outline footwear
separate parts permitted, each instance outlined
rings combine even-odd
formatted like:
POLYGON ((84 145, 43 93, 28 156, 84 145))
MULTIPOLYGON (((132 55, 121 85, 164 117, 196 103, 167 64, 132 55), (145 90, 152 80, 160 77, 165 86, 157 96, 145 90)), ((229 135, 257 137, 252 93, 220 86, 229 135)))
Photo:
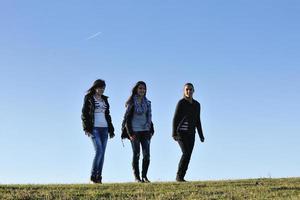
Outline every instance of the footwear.
POLYGON ((184 177, 186 173, 186 169, 184 170, 181 169, 183 168, 179 168, 177 173, 176 176, 176 181, 179 182, 187 182, 184 178, 184 177))
POLYGON ((141 177, 135 177, 135 182, 140 183, 144 182, 139 178, 141 177))
POLYGON ((177 182, 187 182, 183 177, 177 176, 176 179, 177 182))
POLYGON ((142 177, 142 182, 146 183, 150 183, 150 180, 146 177, 142 177))
POLYGON ((181 178, 176 178, 176 181, 179 182, 187 182, 185 179, 181 178))
POLYGON ((96 177, 97 183, 102 184, 102 176, 98 175, 96 177))
POLYGON ((97 176, 93 175, 90 177, 90 182, 94 184, 101 184, 102 182, 102 176, 96 175, 97 176))
POLYGON ((90 183, 95 184, 97 184, 98 183, 96 177, 97 176, 92 175, 90 178, 90 183))
POLYGON ((135 180, 135 182, 143 182, 140 177, 139 174, 134 174, 135 180))
POLYGON ((145 182, 150 182, 147 177, 147 174, 149 166, 150 161, 149 159, 145 160, 147 159, 143 159, 142 166, 142 175, 141 173, 142 177, 142 181, 145 182))
POLYGON ((132 163, 134 178, 135 178, 135 182, 142 182, 141 178, 140 178, 139 163, 138 162, 134 162, 132 163))
POLYGON ((97 184, 97 182, 93 180, 90 180, 90 183, 93 184, 97 184))

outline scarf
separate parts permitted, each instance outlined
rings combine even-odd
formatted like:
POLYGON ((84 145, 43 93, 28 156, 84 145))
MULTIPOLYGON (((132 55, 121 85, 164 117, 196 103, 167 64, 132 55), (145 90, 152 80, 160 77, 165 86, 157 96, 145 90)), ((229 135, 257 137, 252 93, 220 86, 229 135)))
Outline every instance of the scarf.
POLYGON ((138 101, 138 97, 136 94, 133 98, 133 102, 135 111, 137 114, 141 114, 146 113, 147 117, 146 128, 147 126, 150 130, 152 120, 151 105, 150 101, 145 97, 144 96, 140 104, 138 101))
POLYGON ((133 99, 133 100, 135 111, 138 114, 146 113, 148 109, 148 105, 147 103, 148 101, 146 97, 143 97, 143 98, 140 104, 138 101, 138 98, 136 94, 133 99))

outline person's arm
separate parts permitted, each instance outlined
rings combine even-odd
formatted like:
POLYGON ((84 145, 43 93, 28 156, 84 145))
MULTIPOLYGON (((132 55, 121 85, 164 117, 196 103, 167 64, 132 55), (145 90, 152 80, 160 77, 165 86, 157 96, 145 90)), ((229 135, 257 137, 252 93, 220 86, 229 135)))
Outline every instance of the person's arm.
POLYGON ((90 130, 91 124, 91 123, 89 115, 91 107, 89 104, 88 96, 85 96, 83 105, 82 110, 82 112, 81 116, 83 129, 85 133, 89 136, 90 135, 92 130, 90 130))
POLYGON ((181 119, 179 118, 183 115, 181 114, 182 110, 182 104, 180 100, 177 104, 173 118, 172 136, 174 140, 178 140, 178 135, 177 128, 181 119))
POLYGON ((110 106, 108 102, 108 100, 106 100, 107 107, 106 112, 107 117, 106 118, 109 128, 109 134, 110 138, 113 138, 115 136, 114 131, 114 127, 112 123, 112 119, 110 113, 110 106))
POLYGON ((149 129, 152 137, 154 134, 154 126, 152 120, 152 112, 151 103, 149 100, 148 105, 148 107, 147 116, 148 114, 147 119, 147 126, 149 129))
POLYGON ((128 135, 128 136, 130 140, 132 136, 133 138, 133 132, 131 124, 133 112, 133 105, 129 104, 130 105, 127 105, 126 111, 124 115, 122 126, 122 128, 125 128, 128 135))
POLYGON ((197 112, 197 116, 196 125, 197 131, 200 138, 201 142, 204 142, 205 139, 203 133, 201 121, 200 117, 200 113, 201 107, 199 103, 198 105, 197 112))
POLYGON ((150 132, 153 137, 155 131, 154 130, 154 125, 152 121, 151 123, 150 132))

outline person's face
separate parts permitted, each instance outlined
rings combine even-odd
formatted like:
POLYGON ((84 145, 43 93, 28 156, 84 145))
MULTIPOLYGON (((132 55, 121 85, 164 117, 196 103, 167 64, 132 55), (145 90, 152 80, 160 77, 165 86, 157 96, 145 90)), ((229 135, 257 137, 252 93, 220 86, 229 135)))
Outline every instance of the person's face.
POLYGON ((145 96, 146 90, 145 86, 141 84, 137 87, 137 95, 143 97, 141 96, 145 96))
POLYGON ((103 95, 103 94, 105 90, 105 86, 103 87, 99 87, 95 88, 95 93, 98 95, 103 95))
POLYGON ((193 97, 194 89, 192 86, 188 85, 187 84, 184 88, 184 96, 187 98, 192 98, 193 97))

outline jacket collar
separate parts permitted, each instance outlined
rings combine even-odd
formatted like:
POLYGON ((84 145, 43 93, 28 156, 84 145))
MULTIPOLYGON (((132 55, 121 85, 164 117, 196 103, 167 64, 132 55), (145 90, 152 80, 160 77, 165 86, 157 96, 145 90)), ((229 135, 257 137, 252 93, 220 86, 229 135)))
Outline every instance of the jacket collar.
POLYGON ((106 100, 110 97, 103 95, 101 97, 106 100))
MULTIPOLYGON (((102 95, 101 98, 104 98, 102 99, 107 100, 109 97, 105 95, 102 95)), ((89 94, 87 95, 91 98, 93 98, 93 94, 89 94)))

